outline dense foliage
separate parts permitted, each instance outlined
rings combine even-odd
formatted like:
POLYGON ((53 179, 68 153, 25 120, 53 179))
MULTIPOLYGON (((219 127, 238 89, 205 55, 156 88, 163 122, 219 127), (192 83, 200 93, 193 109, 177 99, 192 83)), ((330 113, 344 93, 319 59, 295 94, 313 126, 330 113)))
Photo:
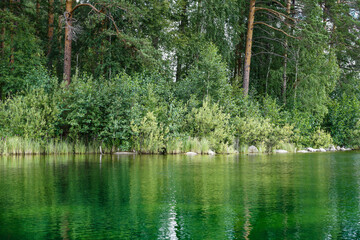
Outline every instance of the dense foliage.
POLYGON ((1 52, 0 69, 0 137, 13 137, 35 141, 44 149, 48 143, 66 141, 73 144, 100 145, 107 151, 138 151, 146 153, 176 153, 190 151, 205 153, 211 150, 218 152, 244 152, 251 144, 263 151, 271 151, 278 148, 328 147, 333 144, 350 147, 360 147, 360 63, 360 23, 359 18, 360 2, 356 0, 349 1, 329 0, 321 1, 299 0, 267 1, 257 2, 253 36, 249 94, 244 95, 241 88, 243 74, 249 5, 247 0, 231 0, 206 2, 185 0, 173 1, 113 1, 101 0, 73 2, 74 12, 71 17, 71 84, 63 83, 65 29, 69 15, 65 14, 65 4, 72 1, 2 1, 0 7, 1 52), (74 9, 79 2, 85 5, 74 9))

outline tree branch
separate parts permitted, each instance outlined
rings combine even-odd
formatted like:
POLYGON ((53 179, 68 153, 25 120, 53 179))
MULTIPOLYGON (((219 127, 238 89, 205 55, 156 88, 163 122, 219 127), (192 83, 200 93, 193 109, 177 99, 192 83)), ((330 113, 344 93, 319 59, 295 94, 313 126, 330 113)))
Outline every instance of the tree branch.
MULTIPOLYGON (((270 0, 273 2, 277 4, 283 8, 286 9, 286 5, 285 7, 281 2, 274 0, 270 0)), ((265 3, 263 2, 258 2, 261 3, 265 3)), ((266 1, 266 3, 267 3, 267 2, 266 1)))
POLYGON ((251 55, 254 57, 261 54, 269 54, 279 57, 284 58, 284 56, 273 52, 262 51, 264 52, 259 52, 251 55))
POLYGON ((260 7, 256 7, 255 10, 255 11, 262 10, 267 11, 279 17, 281 16, 285 18, 294 21, 292 22, 297 22, 297 20, 283 13, 276 11, 272 9, 260 7))
POLYGON ((281 2, 274 0, 272 0, 272 2, 276 3, 285 9, 286 9, 286 6, 281 3, 281 2))
POLYGON ((275 41, 281 44, 282 45, 284 45, 285 44, 283 40, 284 39, 277 38, 273 38, 262 36, 260 37, 255 37, 254 40, 257 39, 263 39, 271 41, 275 41))
POLYGON ((264 22, 254 22, 254 25, 259 24, 264 25, 274 30, 281 32, 285 35, 292 38, 296 39, 300 39, 301 38, 297 37, 291 35, 287 33, 283 30, 272 26, 264 22))
POLYGON ((91 4, 87 3, 82 3, 84 4, 79 4, 74 7, 70 13, 72 15, 74 11, 78 8, 82 6, 87 6, 91 8, 98 13, 101 13, 96 7, 91 4))
MULTIPOLYGON (((111 19, 110 20, 113 24, 115 28, 117 35, 121 36, 121 32, 118 27, 111 13, 108 14, 110 15, 106 15, 103 11, 98 10, 94 5, 87 3, 83 3, 75 6, 69 14, 71 16, 76 9, 83 6, 87 6, 89 7, 97 13, 100 14, 104 14, 107 18, 111 19)), ((128 41, 123 38, 121 38, 121 40, 126 46, 128 41)), ((138 51, 141 55, 143 55, 135 46, 131 46, 134 50, 138 51)), ((121 9, 125 11, 127 10, 120 8, 121 9)))

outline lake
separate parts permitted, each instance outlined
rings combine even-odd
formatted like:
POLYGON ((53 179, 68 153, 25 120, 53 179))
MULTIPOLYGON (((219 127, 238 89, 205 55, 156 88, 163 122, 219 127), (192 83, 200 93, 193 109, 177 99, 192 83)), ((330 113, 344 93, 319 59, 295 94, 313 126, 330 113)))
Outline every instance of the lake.
POLYGON ((85 155, 0 157, 0 239, 360 239, 360 152, 343 152, 341 153, 320 153, 248 156, 244 155, 200 156, 191 157, 182 155, 154 156, 149 155, 135 156, 111 156, 85 155))

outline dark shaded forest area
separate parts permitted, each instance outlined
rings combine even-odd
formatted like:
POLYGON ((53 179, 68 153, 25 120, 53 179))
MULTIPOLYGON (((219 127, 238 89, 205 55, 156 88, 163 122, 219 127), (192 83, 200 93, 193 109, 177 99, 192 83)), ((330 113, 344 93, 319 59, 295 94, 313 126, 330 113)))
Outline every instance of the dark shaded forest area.
POLYGON ((261 152, 272 152, 275 148, 293 151, 306 147, 328 147, 334 145, 356 148, 360 146, 360 0, 206 0, 140 0, 98 1, 52 0, 2 0, 0 8, 0 98, 0 153, 35 153, 98 152, 100 145, 105 152, 124 151, 136 151, 144 153, 178 153, 190 151, 206 154, 210 149, 219 153, 246 152, 250 145, 256 145, 261 152))

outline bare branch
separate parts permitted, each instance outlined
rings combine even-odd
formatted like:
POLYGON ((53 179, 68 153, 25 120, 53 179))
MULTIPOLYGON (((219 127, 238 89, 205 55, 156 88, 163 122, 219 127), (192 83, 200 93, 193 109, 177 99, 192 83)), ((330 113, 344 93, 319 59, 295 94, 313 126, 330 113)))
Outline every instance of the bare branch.
POLYGON ((74 7, 70 13, 72 15, 74 11, 78 8, 82 6, 87 6, 93 9, 95 12, 100 13, 101 13, 96 7, 91 4, 87 3, 82 3, 84 4, 79 4, 74 7))
POLYGON ((257 39, 263 39, 273 41, 275 41, 279 43, 284 46, 285 44, 283 40, 283 39, 276 38, 272 38, 263 36, 259 37, 254 38, 254 40, 257 39))
MULTIPOLYGON (((286 5, 285 7, 281 2, 274 0, 270 0, 273 2, 277 4, 283 8, 286 9, 286 5)), ((264 1, 262 2, 257 2, 260 3, 268 3, 264 1)))
POLYGON ((297 22, 297 20, 283 13, 276 11, 272 9, 260 7, 256 7, 255 10, 256 11, 260 10, 267 11, 279 17, 280 18, 281 16, 285 18, 294 21, 292 22, 297 22))
POLYGON ((273 52, 263 51, 264 52, 259 52, 255 54, 252 54, 253 58, 254 57, 261 54, 269 54, 279 57, 284 58, 284 56, 273 52))
POLYGON ((283 30, 272 26, 264 22, 254 22, 254 25, 259 24, 264 25, 274 30, 281 32, 285 35, 292 38, 297 39, 299 39, 299 37, 295 37, 287 33, 283 30))

